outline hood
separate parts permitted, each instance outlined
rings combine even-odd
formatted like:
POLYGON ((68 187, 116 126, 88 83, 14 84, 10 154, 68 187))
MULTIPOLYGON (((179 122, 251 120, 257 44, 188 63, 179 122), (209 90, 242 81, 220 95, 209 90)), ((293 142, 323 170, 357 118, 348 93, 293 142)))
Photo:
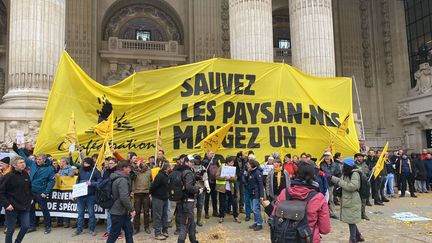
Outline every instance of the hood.
POLYGON ((303 200, 307 197, 309 193, 315 191, 314 189, 310 188, 300 185, 294 185, 289 188, 288 187, 288 191, 292 198, 303 200))
POLYGON ((128 179, 130 178, 128 174, 123 174, 123 173, 119 171, 116 171, 110 175, 110 178, 111 180, 116 179, 122 177, 128 179))

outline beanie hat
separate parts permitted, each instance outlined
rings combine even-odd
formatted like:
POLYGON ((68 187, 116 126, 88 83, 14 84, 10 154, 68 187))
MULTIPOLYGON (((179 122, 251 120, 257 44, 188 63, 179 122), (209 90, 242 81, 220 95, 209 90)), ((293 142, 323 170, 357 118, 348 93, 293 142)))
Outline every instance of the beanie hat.
POLYGON ((345 158, 343 161, 343 163, 349 166, 353 167, 355 162, 353 158, 345 158))
POLYGON ((5 157, 1 159, 0 160, 0 161, 6 164, 9 164, 10 162, 10 157, 5 157))

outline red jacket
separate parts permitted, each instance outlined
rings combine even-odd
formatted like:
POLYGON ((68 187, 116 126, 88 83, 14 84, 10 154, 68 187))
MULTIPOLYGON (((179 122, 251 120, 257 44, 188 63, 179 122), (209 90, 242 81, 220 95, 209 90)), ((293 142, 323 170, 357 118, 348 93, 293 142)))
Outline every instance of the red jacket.
POLYGON ((298 167, 294 162, 290 161, 291 162, 288 162, 283 165, 283 169, 289 173, 290 177, 291 178, 295 177, 296 172, 297 174, 298 167))
MULTIPOLYGON (((320 243, 320 234, 327 234, 331 231, 331 227, 329 210, 328 205, 322 193, 318 193, 308 202, 307 207, 307 213, 309 224, 311 230, 315 229, 313 233, 313 243, 320 243)), ((300 199, 304 200, 307 196, 313 189, 302 186, 297 185, 293 185, 288 189, 291 196, 296 199, 300 199)), ((275 203, 274 208, 273 214, 275 214, 276 207, 281 200, 285 200, 286 196, 286 189, 283 189, 281 193, 278 197, 275 203)))

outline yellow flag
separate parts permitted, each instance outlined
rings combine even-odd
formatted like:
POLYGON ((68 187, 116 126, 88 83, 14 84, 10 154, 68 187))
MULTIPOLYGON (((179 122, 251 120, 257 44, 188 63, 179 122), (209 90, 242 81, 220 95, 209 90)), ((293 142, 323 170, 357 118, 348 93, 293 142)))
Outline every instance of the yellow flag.
POLYGON ((350 114, 348 113, 341 124, 337 132, 337 134, 341 136, 345 136, 347 133, 348 125, 349 125, 348 121, 349 121, 350 114))
POLYGON ((386 156, 385 155, 387 152, 388 146, 388 142, 387 142, 375 166, 374 177, 375 178, 377 178, 378 177, 380 173, 383 169, 385 165, 386 156))
POLYGON ((198 147, 198 146, 208 151, 213 151, 215 154, 221 145, 222 142, 232 125, 231 121, 224 126, 216 130, 209 135, 205 138, 199 143, 195 146, 198 147))
POLYGON ((105 139, 112 139, 113 137, 113 112, 111 112, 111 113, 107 119, 101 122, 95 126, 94 131, 97 134, 101 137, 105 139))
POLYGON ((69 150, 72 144, 77 144, 78 142, 77 134, 76 129, 75 121, 74 117, 74 113, 72 112, 67 133, 66 133, 63 145, 63 147, 65 150, 69 150))
POLYGON ((98 169, 100 170, 102 169, 102 165, 106 157, 112 156, 112 154, 110 148, 109 139, 105 139, 103 144, 99 152, 96 163, 98 169))
POLYGON ((162 145, 162 140, 160 128, 160 118, 158 118, 157 123, 156 135, 155 150, 156 148, 155 153, 155 159, 157 156, 157 152, 161 150, 163 150, 162 145))

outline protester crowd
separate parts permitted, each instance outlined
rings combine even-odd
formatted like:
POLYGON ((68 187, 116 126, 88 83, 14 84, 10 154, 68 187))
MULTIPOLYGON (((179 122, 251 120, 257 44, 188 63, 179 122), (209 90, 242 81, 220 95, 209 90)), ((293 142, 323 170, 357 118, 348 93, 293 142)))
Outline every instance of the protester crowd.
POLYGON ((305 153, 298 155, 272 153, 262 161, 255 157, 254 152, 238 152, 236 156, 224 156, 208 151, 204 156, 183 154, 170 161, 161 149, 155 157, 141 158, 131 150, 125 157, 113 150, 113 156, 105 159, 102 170, 95 169, 96 154, 88 158, 80 151, 79 160, 71 157, 57 158, 43 154, 34 155, 30 144, 21 147, 14 144, 13 151, 18 155, 1 158, 0 163, 0 205, 6 212, 0 219, 1 226, 5 226, 5 242, 11 243, 16 224, 21 228, 14 242, 21 242, 26 233, 36 231, 40 223, 35 214, 35 203, 43 213, 44 234, 49 234, 52 227, 73 228, 73 236, 81 235, 86 227, 92 237, 97 235, 96 229, 95 204, 107 209, 106 230, 102 236, 108 243, 124 237, 127 242, 133 242, 133 235, 143 231, 147 234, 154 234, 155 240, 164 240, 174 234, 180 243, 189 238, 190 242, 196 243, 196 226, 201 227, 205 225, 203 218, 215 217, 220 224, 249 222, 248 228, 253 231, 261 231, 267 222, 271 230, 271 242, 293 242, 297 239, 306 239, 310 242, 320 242, 321 235, 329 233, 331 229, 330 218, 339 219, 348 225, 350 236, 349 242, 363 242, 364 238, 356 225, 363 219, 369 220, 365 208, 373 205, 382 206, 391 199, 405 196, 408 188, 410 197, 416 197, 416 193, 428 193, 432 188, 432 154, 424 149, 421 154, 412 153, 408 156, 402 149, 385 155, 385 165, 378 177, 372 176, 381 152, 370 149, 367 154, 343 155, 326 151, 319 159, 305 153), (46 204, 54 186, 56 175, 70 177, 77 176, 76 183, 88 183, 88 195, 75 198, 79 216, 75 219, 64 217, 52 218, 46 204), (231 176, 222 175, 223 166, 236 167, 235 174, 231 176), (265 221, 261 212, 270 216, 265 221), (83 217, 86 211, 89 216, 88 220, 83 217), (340 215, 335 209, 340 206, 340 215), (108 193, 108 197, 103 197, 104 193, 108 193), (291 224, 293 220, 300 223, 291 224))

